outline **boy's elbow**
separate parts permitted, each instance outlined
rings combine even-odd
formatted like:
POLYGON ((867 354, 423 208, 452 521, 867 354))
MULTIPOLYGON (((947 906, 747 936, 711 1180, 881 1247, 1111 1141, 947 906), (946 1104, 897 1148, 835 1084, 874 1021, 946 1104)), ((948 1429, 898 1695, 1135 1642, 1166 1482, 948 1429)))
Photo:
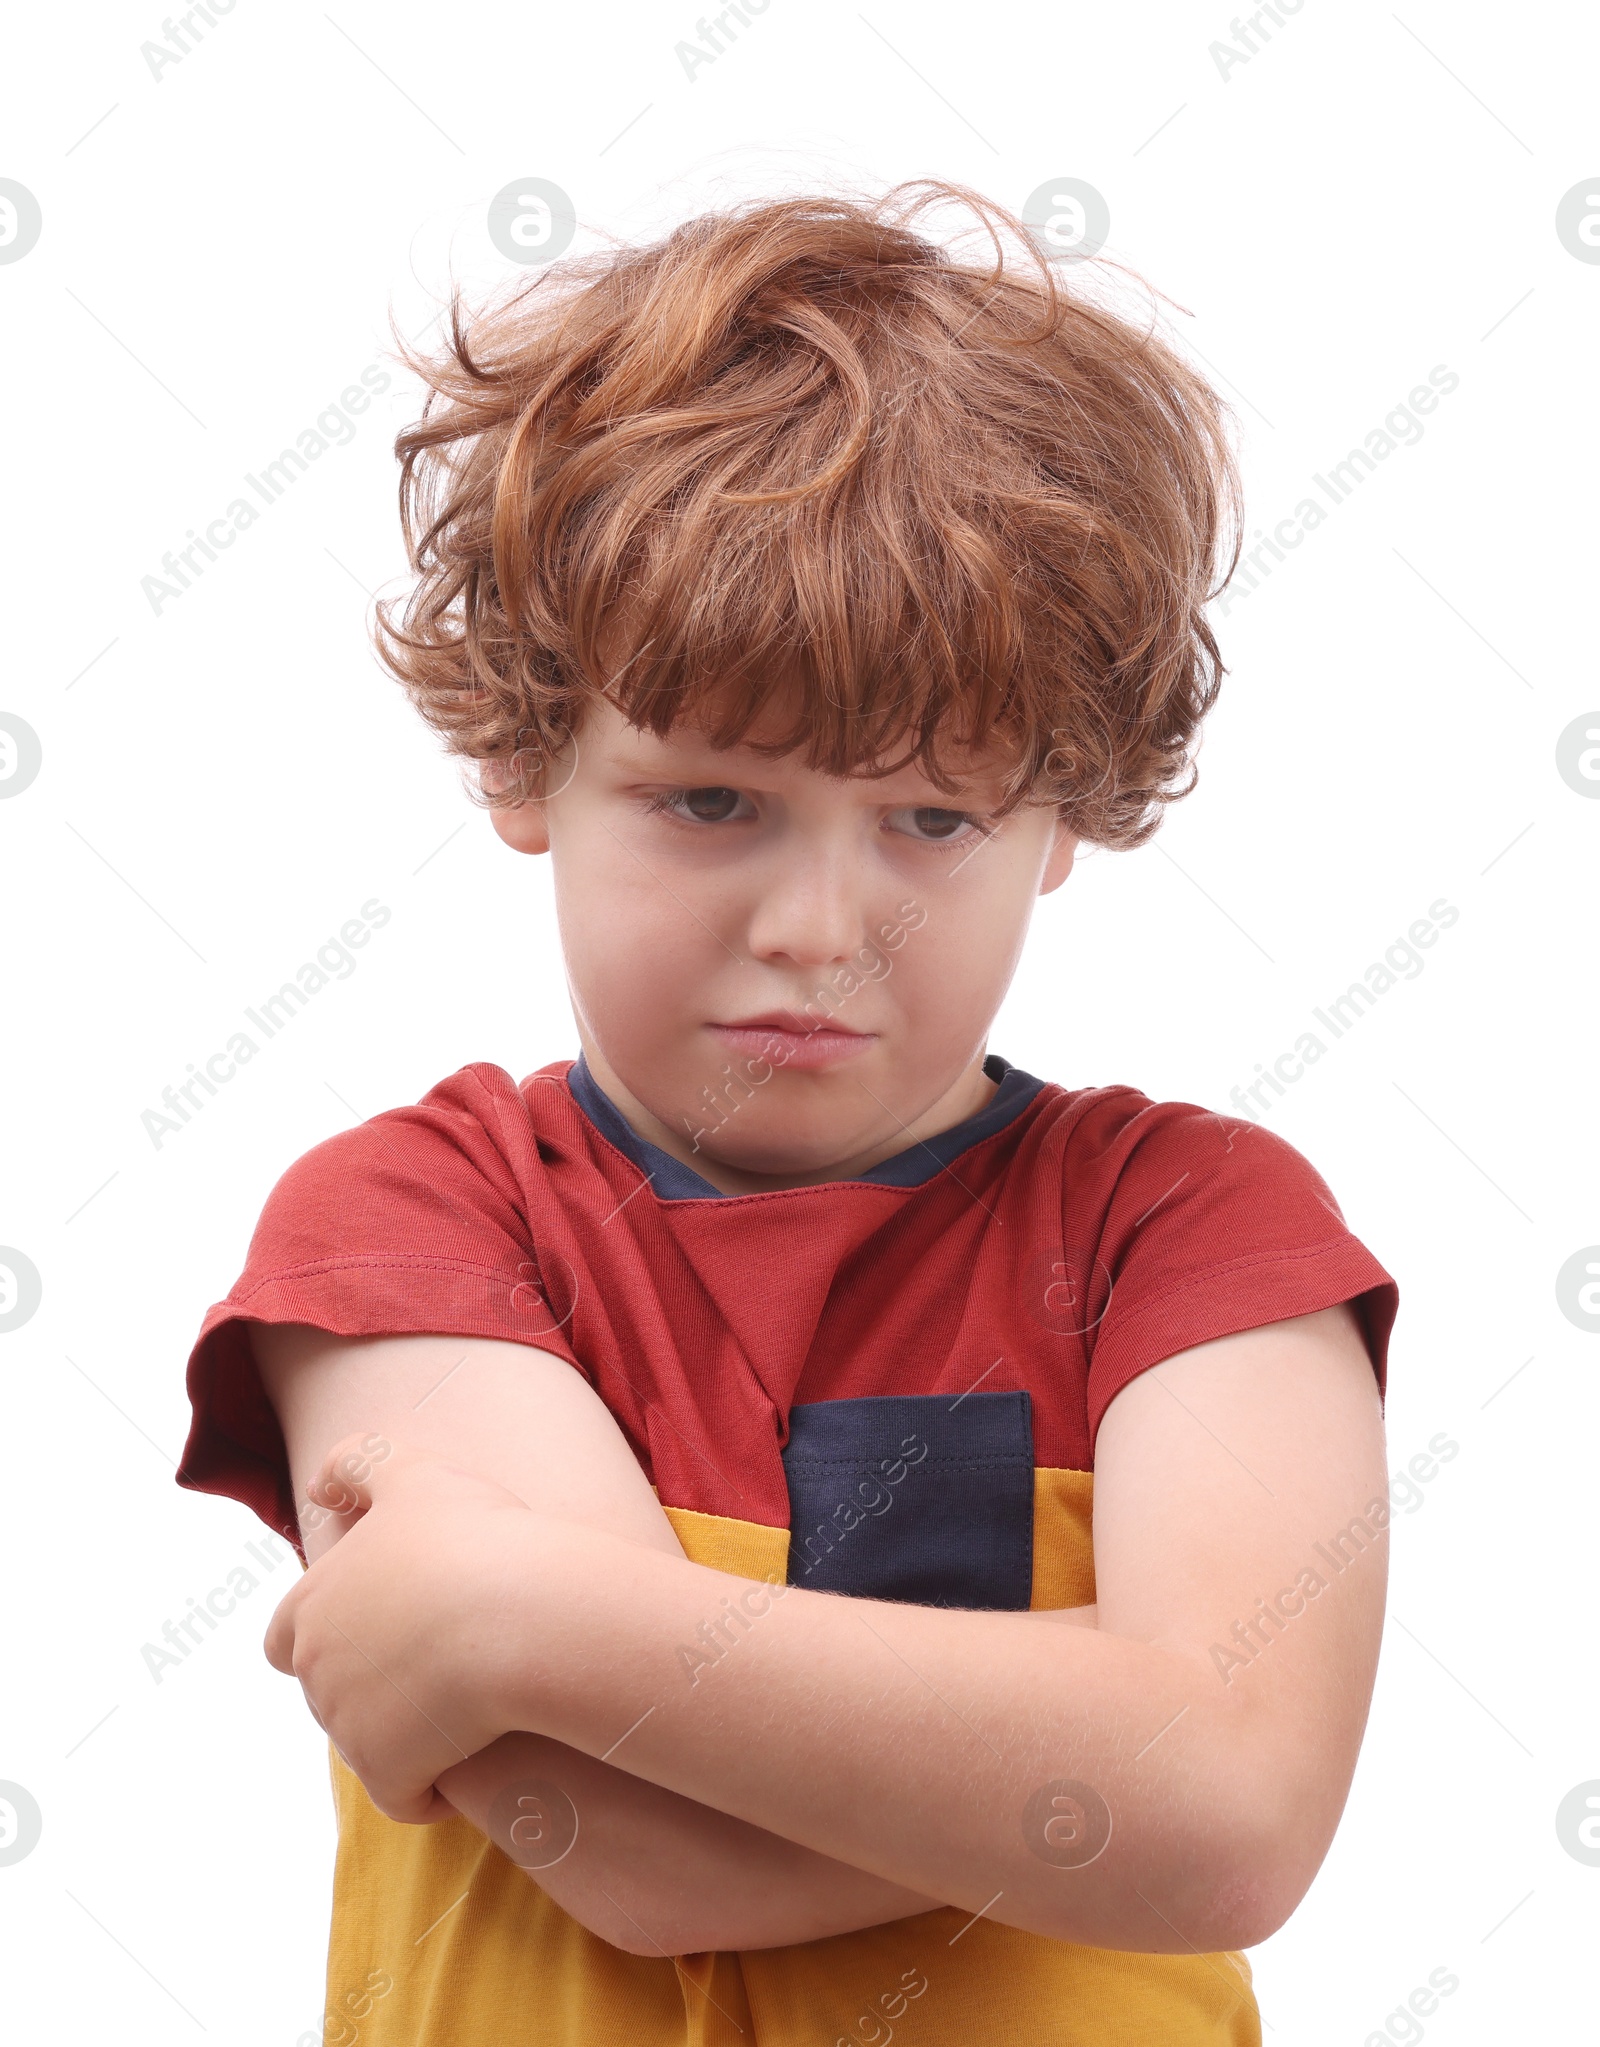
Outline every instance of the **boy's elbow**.
POLYGON ((1251 1710, 1236 1700, 1210 1720, 1207 1755, 1179 1839, 1168 1841, 1168 1868, 1175 1924, 1202 1951, 1231 1951, 1257 1946, 1282 1929, 1302 1903, 1329 1850, 1349 1791, 1355 1758, 1296 1718, 1258 1702, 1251 1710))
POLYGON ((1333 1837, 1319 1799, 1304 1795, 1306 1788, 1274 1798, 1267 1786, 1259 1783, 1253 1787, 1247 1810, 1230 1824, 1216 1823, 1209 1836, 1209 1852, 1192 1842, 1190 1865, 1205 1869, 1202 1933, 1185 1926, 1196 1946, 1213 1951, 1246 1949, 1260 1944, 1282 1929, 1306 1896, 1333 1837))
POLYGON ((1195 1937, 1194 1945, 1203 1951, 1218 1952, 1246 1949, 1257 1946, 1283 1928, 1299 1904, 1310 1882, 1298 1882, 1288 1873, 1263 1860, 1246 1873, 1224 1872, 1210 1898, 1204 1927, 1195 1937))
MULTIPOLYGON (((1255 1947, 1283 1928, 1303 1900, 1324 1858, 1332 1830, 1314 1799, 1275 1795, 1270 1784, 1257 1781, 1247 1793, 1190 1799, 1155 1796, 1140 1818, 1113 1835, 1104 1863, 1105 1889, 1100 1906, 1085 1919, 1084 1904, 1036 1891, 1030 1916, 1012 1921, 1049 1938, 1151 1953, 1218 1953, 1255 1947)), ((1028 1870, 1017 1890, 1018 1901, 1024 1896, 1028 1870)))

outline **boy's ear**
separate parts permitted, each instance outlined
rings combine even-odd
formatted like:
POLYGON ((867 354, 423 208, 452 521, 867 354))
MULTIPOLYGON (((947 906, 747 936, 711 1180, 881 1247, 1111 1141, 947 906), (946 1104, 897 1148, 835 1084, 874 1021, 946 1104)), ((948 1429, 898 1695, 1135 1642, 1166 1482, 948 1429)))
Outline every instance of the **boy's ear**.
POLYGON ((1039 889, 1040 894, 1050 893, 1063 884, 1071 872, 1079 840, 1063 820, 1058 818, 1039 889))
POLYGON ((494 829, 504 842, 519 852, 533 854, 549 852, 550 837, 544 804, 536 800, 527 799, 513 806, 491 809, 489 815, 494 829))

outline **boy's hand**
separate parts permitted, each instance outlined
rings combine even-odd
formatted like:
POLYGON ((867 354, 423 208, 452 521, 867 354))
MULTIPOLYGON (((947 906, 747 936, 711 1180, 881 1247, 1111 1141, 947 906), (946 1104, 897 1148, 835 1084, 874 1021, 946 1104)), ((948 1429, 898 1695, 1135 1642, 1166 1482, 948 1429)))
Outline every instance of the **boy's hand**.
POLYGON ((362 1466, 359 1437, 335 1445, 308 1491, 313 1501, 351 1519, 338 1542, 309 1567, 275 1612, 263 1645, 274 1668, 299 1678, 310 1710, 381 1810, 396 1820, 420 1824, 450 1816, 456 1809, 432 1787, 439 1774, 509 1731, 491 1703, 503 1594, 499 1563, 520 1553, 515 1537, 536 1519, 515 1493, 433 1456, 401 1446, 358 1481, 349 1475, 362 1466))

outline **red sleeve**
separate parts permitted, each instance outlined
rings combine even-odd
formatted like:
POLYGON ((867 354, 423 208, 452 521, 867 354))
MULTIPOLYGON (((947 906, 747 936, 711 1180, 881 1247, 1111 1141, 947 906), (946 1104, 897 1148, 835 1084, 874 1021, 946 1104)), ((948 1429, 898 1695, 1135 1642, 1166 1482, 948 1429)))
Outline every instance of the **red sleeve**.
POLYGON ((1361 1325, 1381 1396, 1386 1392, 1387 1349, 1399 1299, 1397 1283, 1348 1227, 1333 1194, 1307 1158, 1273 1131, 1181 1102, 1149 1103, 1117 1127, 1108 1101, 1105 1144, 1117 1169, 1101 1223, 1098 1250, 1105 1307, 1097 1326, 1089 1374, 1088 1414, 1091 1446, 1114 1394, 1150 1366, 1205 1341, 1351 1300, 1361 1325))
POLYGON ((273 1188, 251 1239, 243 1272, 225 1299, 208 1309, 186 1369, 193 1420, 176 1480, 181 1486, 237 1499, 300 1548, 285 1446, 249 1349, 247 1322, 311 1324, 342 1336, 439 1332, 529 1343, 578 1364, 561 1333, 563 1274, 542 1271, 527 1220, 527 1177, 543 1171, 526 1107, 511 1077, 495 1066, 465 1067, 413 1106, 388 1112, 319 1144, 293 1164, 273 1188))

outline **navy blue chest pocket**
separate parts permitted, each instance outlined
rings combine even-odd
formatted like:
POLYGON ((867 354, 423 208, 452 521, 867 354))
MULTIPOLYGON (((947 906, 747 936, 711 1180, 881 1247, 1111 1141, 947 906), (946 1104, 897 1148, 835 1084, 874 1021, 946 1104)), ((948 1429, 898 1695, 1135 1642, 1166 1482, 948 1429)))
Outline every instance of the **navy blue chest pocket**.
POLYGON ((945 1396, 883 1396, 819 1402, 793 1407, 783 1459, 790 1501, 789 1583, 834 1593, 948 1607, 1026 1610, 1031 1601, 1034 1477, 1030 1395, 1025 1391, 968 1394, 953 1402, 945 1396))

